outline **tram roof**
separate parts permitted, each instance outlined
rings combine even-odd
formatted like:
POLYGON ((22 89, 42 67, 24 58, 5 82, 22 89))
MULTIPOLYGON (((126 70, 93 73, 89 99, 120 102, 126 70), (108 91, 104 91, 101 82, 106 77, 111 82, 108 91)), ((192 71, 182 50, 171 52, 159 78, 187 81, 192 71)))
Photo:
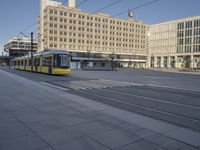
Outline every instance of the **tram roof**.
MULTIPOLYGON (((33 55, 36 56, 45 55, 52 54, 56 54, 69 55, 70 53, 68 51, 64 50, 44 50, 42 51, 38 51, 33 55)), ((24 56, 16 58, 17 59, 23 59, 31 57, 31 55, 27 55, 25 56, 24 56)))
POLYGON ((63 55, 67 54, 71 54, 65 50, 45 50, 43 51, 39 51, 35 54, 33 55, 41 55, 54 54, 65 54, 63 55))

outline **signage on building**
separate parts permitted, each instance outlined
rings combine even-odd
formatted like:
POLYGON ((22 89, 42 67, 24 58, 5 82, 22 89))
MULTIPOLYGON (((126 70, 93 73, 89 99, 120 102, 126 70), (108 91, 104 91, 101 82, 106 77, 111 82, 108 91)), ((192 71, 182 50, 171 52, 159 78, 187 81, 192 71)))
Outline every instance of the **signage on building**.
POLYGON ((130 11, 129 9, 128 14, 129 17, 134 17, 134 15, 133 11, 130 11))

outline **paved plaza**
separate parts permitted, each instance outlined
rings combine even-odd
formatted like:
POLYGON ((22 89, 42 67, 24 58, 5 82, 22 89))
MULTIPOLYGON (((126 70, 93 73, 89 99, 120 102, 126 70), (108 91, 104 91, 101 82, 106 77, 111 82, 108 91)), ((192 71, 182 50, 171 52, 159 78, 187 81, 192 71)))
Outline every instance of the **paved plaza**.
POLYGON ((5 69, 0 71, 0 150, 100 150, 152 150, 192 150, 200 149, 199 114, 199 97, 198 75, 191 75, 191 78, 187 80, 187 75, 171 74, 165 73, 160 73, 149 71, 127 71, 125 75, 124 72, 87 72, 77 71, 66 77, 60 76, 52 76, 41 74, 35 74, 28 72, 9 70, 5 69), (192 81, 197 81, 193 84, 184 85, 192 81), (178 84, 183 78, 183 84, 178 84), (174 84, 167 81, 169 80, 174 81, 174 84), (111 75, 116 73, 116 76, 111 75))

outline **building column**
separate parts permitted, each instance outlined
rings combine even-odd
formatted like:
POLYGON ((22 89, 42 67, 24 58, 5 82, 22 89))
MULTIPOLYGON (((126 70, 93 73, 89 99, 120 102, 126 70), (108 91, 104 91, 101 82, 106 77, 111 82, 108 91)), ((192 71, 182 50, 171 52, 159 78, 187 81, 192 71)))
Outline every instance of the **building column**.
POLYGON ((157 68, 157 58, 158 57, 154 56, 154 68, 157 68))
POLYGON ((171 68, 171 56, 168 56, 167 59, 167 68, 171 68))
POLYGON ((192 68, 193 70, 194 66, 194 57, 195 56, 191 55, 190 60, 190 68, 192 68))
POLYGON ((164 56, 162 56, 161 55, 160 60, 161 58, 160 63, 161 61, 160 66, 162 68, 164 68, 164 56))
POLYGON ((175 68, 177 68, 178 60, 178 56, 175 56, 175 65, 174 63, 175 68))

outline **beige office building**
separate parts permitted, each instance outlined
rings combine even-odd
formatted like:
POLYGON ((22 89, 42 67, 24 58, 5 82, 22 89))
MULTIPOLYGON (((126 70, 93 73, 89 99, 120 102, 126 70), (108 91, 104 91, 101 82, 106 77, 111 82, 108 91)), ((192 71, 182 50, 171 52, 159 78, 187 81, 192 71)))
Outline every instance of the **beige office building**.
POLYGON ((73 59, 72 63, 76 63, 75 66, 79 66, 86 63, 84 61, 89 61, 89 65, 93 66, 98 65, 105 65, 104 61, 111 59, 116 62, 119 66, 130 67, 146 67, 146 64, 148 52, 148 39, 147 35, 148 31, 148 25, 140 21, 132 19, 120 19, 114 18, 107 14, 99 13, 96 14, 84 12, 77 8, 76 7, 76 0, 69 0, 69 5, 68 7, 60 4, 60 3, 47 0, 41 0, 41 10, 40 15, 38 19, 38 29, 40 37, 39 40, 39 49, 63 49, 71 52, 73 59))
MULTIPOLYGON (((29 54, 31 50, 31 40, 27 38, 22 38, 14 37, 10 39, 9 40, 4 46, 4 51, 7 52, 8 52, 9 56, 12 58, 23 56, 29 54)), ((37 41, 33 41, 33 50, 34 52, 38 50, 38 45, 37 41)))
POLYGON ((200 68, 200 16, 195 16, 197 17, 193 17, 176 20, 152 25, 150 27, 150 39, 149 44, 150 42, 149 57, 149 63, 150 67, 161 68, 180 68, 178 69, 187 68, 200 68))

